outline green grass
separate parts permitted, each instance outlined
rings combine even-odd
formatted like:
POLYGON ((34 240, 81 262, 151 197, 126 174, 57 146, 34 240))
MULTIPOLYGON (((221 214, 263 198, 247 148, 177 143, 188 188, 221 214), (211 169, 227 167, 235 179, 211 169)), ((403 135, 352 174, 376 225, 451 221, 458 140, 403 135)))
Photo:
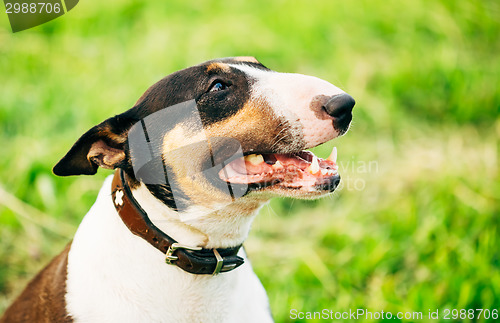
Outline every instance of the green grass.
POLYGON ((173 71, 219 56, 253 55, 274 70, 314 75, 335 83, 357 99, 352 129, 346 136, 315 150, 323 157, 334 144, 338 147, 344 187, 332 196, 318 201, 275 200, 261 212, 246 245, 255 269, 267 289, 276 321, 288 322, 290 308, 305 311, 368 309, 374 311, 423 311, 450 308, 500 308, 500 178, 499 174, 500 94, 498 83, 500 72, 500 5, 494 1, 421 1, 403 2, 390 0, 383 3, 371 1, 307 1, 155 2, 133 1, 80 2, 69 14, 39 27, 12 35, 5 14, 0 26, 0 313, 38 270, 65 245, 92 204, 107 172, 102 170, 94 177, 56 178, 50 169, 84 131, 101 121, 132 106, 148 86, 173 71))

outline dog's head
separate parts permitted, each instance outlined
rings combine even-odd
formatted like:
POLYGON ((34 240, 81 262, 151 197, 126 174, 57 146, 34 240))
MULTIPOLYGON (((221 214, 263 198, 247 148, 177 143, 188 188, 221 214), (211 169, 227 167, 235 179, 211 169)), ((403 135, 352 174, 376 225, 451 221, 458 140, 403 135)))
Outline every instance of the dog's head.
POLYGON ((353 99, 337 87, 323 80, 310 76, 274 72, 250 56, 214 60, 173 73, 150 87, 130 110, 104 121, 84 134, 54 168, 54 173, 61 176, 85 174, 95 174, 99 166, 110 169, 124 168, 133 187, 144 183, 151 193, 171 208, 179 210, 193 204, 209 208, 226 204, 240 197, 266 193, 273 195, 301 197, 316 197, 332 192, 340 181, 334 155, 327 159, 319 158, 304 149, 312 148, 343 134, 348 130, 352 117, 353 99))

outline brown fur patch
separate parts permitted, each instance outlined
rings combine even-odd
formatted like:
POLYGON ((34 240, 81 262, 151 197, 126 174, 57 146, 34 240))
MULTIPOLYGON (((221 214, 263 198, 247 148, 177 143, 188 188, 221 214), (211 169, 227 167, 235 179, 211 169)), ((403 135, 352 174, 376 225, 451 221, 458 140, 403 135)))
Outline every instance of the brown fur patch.
POLYGON ((110 169, 114 169, 121 162, 125 159, 125 152, 120 149, 114 148, 106 144, 103 140, 100 140, 94 143, 93 143, 87 155, 87 159, 93 162, 99 166, 103 168, 110 169))
POLYGON ((245 105, 237 114, 218 123, 209 126, 204 130, 208 137, 224 137, 233 138, 239 141, 244 152, 251 151, 258 151, 263 152, 271 148, 280 130, 280 121, 273 111, 266 103, 259 101, 248 101, 245 105))
POLYGON ((228 65, 222 63, 218 63, 216 62, 208 65, 206 69, 208 71, 214 70, 218 70, 226 72, 230 72, 230 69, 228 65))
POLYGON ((110 139, 112 141, 121 144, 125 142, 127 137, 125 133, 125 135, 121 134, 115 134, 109 125, 105 125, 100 131, 99 129, 99 134, 100 134, 110 139))
POLYGON ((63 251, 56 257, 32 280, 21 294, 6 311, 0 319, 0 323, 15 323, 19 322, 34 323, 73 322, 72 318, 67 315, 65 299, 66 289, 67 267, 68 254, 71 244, 70 242, 63 251))
POLYGON ((249 56, 240 56, 238 57, 234 57, 235 62, 236 61, 243 62, 247 62, 260 64, 260 63, 255 57, 249 56))
POLYGON ((309 104, 310 109, 314 112, 316 117, 321 120, 329 119, 333 118, 327 114, 323 107, 328 101, 331 97, 332 96, 320 95, 316 95, 311 101, 310 106, 309 104))

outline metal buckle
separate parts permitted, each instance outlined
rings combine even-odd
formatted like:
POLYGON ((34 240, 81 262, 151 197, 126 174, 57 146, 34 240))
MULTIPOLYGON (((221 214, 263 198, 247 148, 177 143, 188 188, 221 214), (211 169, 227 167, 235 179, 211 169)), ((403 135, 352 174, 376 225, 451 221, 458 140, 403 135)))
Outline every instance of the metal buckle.
POLYGON ((217 261, 216 267, 213 273, 212 272, 212 276, 215 276, 220 273, 223 266, 223 258, 222 258, 217 250, 217 249, 214 248, 213 251, 217 261))
POLYGON ((170 265, 174 265, 173 261, 178 260, 178 257, 174 255, 174 252, 178 249, 185 249, 187 250, 198 251, 203 249, 200 247, 192 247, 180 244, 176 242, 171 245, 168 249, 166 253, 166 257, 165 262, 170 265))

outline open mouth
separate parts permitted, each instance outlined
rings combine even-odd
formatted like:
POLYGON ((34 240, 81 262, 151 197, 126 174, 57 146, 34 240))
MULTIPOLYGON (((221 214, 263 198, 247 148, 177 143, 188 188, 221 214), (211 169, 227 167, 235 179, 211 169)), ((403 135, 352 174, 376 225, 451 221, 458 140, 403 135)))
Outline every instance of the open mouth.
POLYGON ((311 152, 306 150, 295 153, 285 154, 270 153, 264 154, 251 154, 235 160, 226 165, 219 173, 219 177, 224 181, 235 184, 248 184, 251 188, 255 189, 272 186, 277 184, 282 187, 292 189, 302 189, 307 191, 311 191, 320 189, 333 191, 338 184, 340 179, 338 172, 338 167, 336 163, 337 151, 335 146, 327 159, 323 159, 318 157, 311 152))

